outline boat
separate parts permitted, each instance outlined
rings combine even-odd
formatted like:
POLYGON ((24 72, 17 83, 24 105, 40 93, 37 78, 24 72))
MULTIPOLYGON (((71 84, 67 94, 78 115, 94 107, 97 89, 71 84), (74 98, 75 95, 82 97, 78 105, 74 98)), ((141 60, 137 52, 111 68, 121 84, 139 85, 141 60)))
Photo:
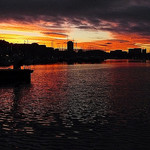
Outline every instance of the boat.
POLYGON ((10 84, 15 83, 21 83, 19 82, 24 83, 30 83, 31 81, 31 74, 33 71, 34 70, 26 69, 0 69, 0 84, 6 83, 10 84))

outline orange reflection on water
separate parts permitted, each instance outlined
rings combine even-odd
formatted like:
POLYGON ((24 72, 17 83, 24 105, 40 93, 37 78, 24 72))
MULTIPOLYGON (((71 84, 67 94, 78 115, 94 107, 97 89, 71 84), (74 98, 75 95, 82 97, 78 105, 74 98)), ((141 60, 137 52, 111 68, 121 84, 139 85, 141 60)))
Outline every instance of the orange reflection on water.
POLYGON ((67 99, 66 97, 67 79, 67 65, 39 65, 35 66, 32 66, 29 68, 34 69, 34 73, 32 75, 32 84, 30 85, 14 85, 6 87, 1 87, 0 90, 1 95, 0 96, 0 121, 4 126, 3 130, 13 130, 16 132, 25 131, 25 132, 30 134, 34 132, 34 130, 30 124, 30 123, 35 122, 38 124, 47 126, 51 124, 52 123, 56 123, 57 118, 55 118, 55 114, 60 113, 62 110, 65 103, 67 99), (20 127, 16 127, 19 122, 22 122, 24 125, 20 127))
POLYGON ((66 97, 66 91, 64 90, 67 82, 67 71, 63 71, 64 69, 67 70, 67 66, 63 65, 39 65, 37 66, 31 66, 31 69, 34 69, 34 73, 32 75, 32 87, 28 90, 28 94, 23 96, 25 97, 21 100, 21 105, 23 113, 26 115, 26 120, 31 121, 35 120, 41 124, 48 125, 52 122, 55 122, 55 119, 54 119, 52 114, 49 113, 55 113, 60 112, 63 107, 59 107, 65 103, 66 97))

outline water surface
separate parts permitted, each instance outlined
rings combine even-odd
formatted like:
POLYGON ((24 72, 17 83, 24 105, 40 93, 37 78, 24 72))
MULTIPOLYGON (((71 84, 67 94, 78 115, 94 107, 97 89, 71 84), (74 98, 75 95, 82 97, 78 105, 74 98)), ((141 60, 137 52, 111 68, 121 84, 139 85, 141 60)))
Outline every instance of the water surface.
POLYGON ((77 150, 82 149, 88 150, 113 149, 117 150, 128 149, 149 149, 150 133, 150 97, 149 93, 150 87, 150 63, 136 62, 130 62, 127 60, 109 60, 101 64, 52 65, 44 65, 30 66, 34 71, 30 85, 26 85, 0 86, 0 148, 3 149, 62 149, 66 150, 70 149, 77 150))

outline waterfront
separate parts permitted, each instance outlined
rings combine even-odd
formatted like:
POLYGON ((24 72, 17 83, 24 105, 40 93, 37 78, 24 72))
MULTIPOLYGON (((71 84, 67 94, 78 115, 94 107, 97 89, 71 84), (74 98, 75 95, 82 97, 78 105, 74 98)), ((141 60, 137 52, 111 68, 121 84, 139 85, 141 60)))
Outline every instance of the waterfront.
POLYGON ((149 93, 150 85, 150 63, 136 62, 130 62, 127 60, 122 60, 118 61, 109 60, 101 64, 93 64, 59 65, 42 65, 30 66, 35 71, 32 75, 31 85, 0 86, 0 148, 3 149, 56 149, 62 149, 66 150, 70 149, 75 150, 83 149, 87 150, 114 149, 122 150, 135 149, 149 149, 150 131, 150 97, 149 93))

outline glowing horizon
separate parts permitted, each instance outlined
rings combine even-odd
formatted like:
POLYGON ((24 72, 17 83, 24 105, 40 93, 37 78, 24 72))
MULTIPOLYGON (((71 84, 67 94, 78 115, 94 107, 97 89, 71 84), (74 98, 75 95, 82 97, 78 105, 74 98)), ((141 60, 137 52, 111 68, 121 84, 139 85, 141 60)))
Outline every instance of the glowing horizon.
POLYGON ((87 50, 97 49, 107 51, 115 50, 119 49, 123 50, 127 50, 130 48, 146 48, 149 53, 150 47, 150 43, 149 39, 137 34, 117 34, 113 32, 108 31, 84 29, 79 29, 73 26, 74 25, 70 26, 65 25, 60 28, 52 27, 47 27, 43 26, 43 22, 32 24, 28 23, 28 24, 13 22, 9 22, 5 23, 0 23, 0 38, 1 40, 5 40, 11 43, 37 43, 41 45, 46 45, 47 47, 51 47, 63 49, 66 49, 66 46, 67 40, 71 40, 75 42, 75 49, 89 49, 87 50))

